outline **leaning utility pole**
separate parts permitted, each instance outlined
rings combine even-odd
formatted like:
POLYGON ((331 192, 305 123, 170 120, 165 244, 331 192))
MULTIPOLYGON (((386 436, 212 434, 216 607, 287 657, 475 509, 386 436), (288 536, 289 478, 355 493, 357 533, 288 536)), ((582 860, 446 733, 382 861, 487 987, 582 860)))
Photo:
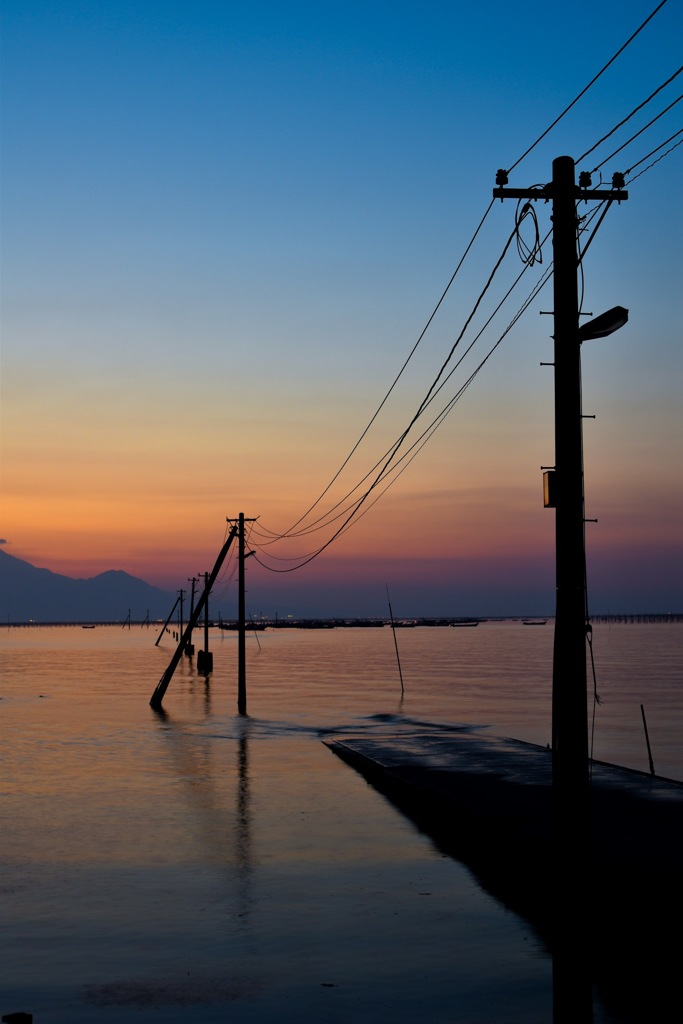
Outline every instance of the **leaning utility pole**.
POLYGON ((181 637, 175 652, 165 672, 161 678, 150 700, 150 705, 157 710, 161 709, 163 698, 191 633, 195 627, 208 596, 221 568, 237 532, 237 528, 233 527, 217 558, 211 573, 206 582, 204 590, 192 614, 186 631, 181 637))
POLYGON ((576 186, 574 159, 564 156, 554 159, 552 182, 542 188, 526 189, 505 188, 508 173, 499 170, 493 197, 552 201, 554 272, 554 337, 555 467, 546 477, 547 490, 546 505, 556 509, 556 606, 553 659, 552 707, 552 789, 554 853, 551 878, 554 896, 554 1023, 559 1024, 593 1021, 590 976, 582 951, 571 934, 581 927, 581 906, 586 893, 589 825, 589 765, 586 655, 587 622, 581 376, 578 286, 578 203, 591 200, 619 202, 628 198, 622 175, 613 175, 613 190, 590 189, 590 175, 582 173, 576 186))

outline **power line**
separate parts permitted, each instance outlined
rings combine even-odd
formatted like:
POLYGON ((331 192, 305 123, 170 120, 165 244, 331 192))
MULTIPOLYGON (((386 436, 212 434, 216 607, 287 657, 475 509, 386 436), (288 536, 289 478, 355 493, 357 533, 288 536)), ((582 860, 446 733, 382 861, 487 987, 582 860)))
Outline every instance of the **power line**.
POLYGON ((629 145, 655 123, 678 103, 683 99, 683 94, 681 94, 642 128, 632 136, 599 164, 593 169, 596 171, 629 145))
MULTIPOLYGON (((576 164, 580 163, 612 135, 638 112, 642 109, 683 71, 683 66, 682 66, 642 102, 588 150, 577 159, 576 164)), ((598 170, 597 166, 594 171, 598 170)))
POLYGON ((668 0, 662 0, 659 4, 614 55, 561 113, 523 154, 507 170, 508 175, 518 166, 576 104, 588 91, 603 74, 616 60, 666 3, 668 0))
MULTIPOLYGON (((305 530, 295 533, 291 530, 284 534, 280 534, 276 539, 282 539, 287 536, 302 536, 321 528, 318 524, 329 525, 329 521, 325 522, 334 511, 348 499, 383 461, 383 465, 374 484, 358 499, 349 508, 355 508, 357 504, 361 504, 376 484, 382 477, 397 454, 410 431, 425 409, 430 404, 433 392, 445 370, 491 284, 513 240, 518 233, 519 221, 517 221, 484 287, 480 293, 471 312, 433 382, 408 425, 386 453, 364 477, 334 506, 305 530)), ((306 517, 301 517, 300 522, 306 517)))
MULTIPOLYGON (((369 511, 402 474, 430 439, 452 409, 472 383, 490 357, 522 315, 547 281, 552 273, 552 265, 547 268, 542 277, 498 339, 468 378, 420 436, 413 443, 411 447, 391 469, 385 466, 359 501, 354 504, 354 510, 329 540, 315 551, 306 556, 299 556, 304 559, 297 565, 284 570, 270 567, 255 556, 260 565, 268 571, 283 573, 295 571, 307 565, 369 511), (387 484, 369 505, 360 511, 362 505, 376 487, 387 478, 387 484)), ((479 333, 479 337, 528 268, 527 264, 479 333)))
MULTIPOLYGON (((276 569, 257 559, 262 566, 270 571, 284 573, 298 570, 318 556, 367 512, 399 477, 430 438, 451 409, 465 392, 486 362, 550 276, 552 269, 551 265, 496 343, 458 391, 424 431, 398 461, 394 462, 398 449, 408 432, 409 427, 384 457, 384 463, 373 482, 362 495, 336 517, 349 513, 343 523, 325 543, 309 554, 290 559, 277 559, 284 561, 298 561, 297 565, 284 569, 276 569), (370 504, 360 511, 370 495, 384 480, 388 480, 387 485, 370 504)), ((533 262, 527 261, 523 269, 461 358, 435 392, 422 403, 423 412, 436 397, 495 316, 533 262)), ((371 470, 364 479, 370 475, 371 470)))
MULTIPOLYGON (((675 138, 683 133, 683 128, 680 129, 661 144, 623 173, 628 174, 638 166, 657 152, 675 138)), ((683 138, 673 146, 640 172, 627 182, 630 184, 645 173, 671 153, 675 149, 683 143, 683 138)))
POLYGON ((293 535, 296 528, 317 506, 333 485, 345 468, 367 434, 389 398, 433 321, 483 226, 493 205, 494 200, 491 200, 451 277, 413 347, 380 404, 351 450, 327 485, 318 497, 291 527, 283 533, 272 536, 279 538, 293 535))

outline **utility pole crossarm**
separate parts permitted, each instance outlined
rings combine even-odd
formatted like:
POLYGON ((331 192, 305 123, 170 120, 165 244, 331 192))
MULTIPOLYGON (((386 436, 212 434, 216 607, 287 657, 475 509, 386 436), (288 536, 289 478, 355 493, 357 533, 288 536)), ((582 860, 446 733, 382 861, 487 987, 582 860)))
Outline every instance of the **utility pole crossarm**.
MULTIPOLYGON (((507 199, 520 199, 541 200, 547 202, 554 198, 552 182, 540 188, 522 189, 518 188, 498 187, 493 189, 493 198, 502 200, 507 199)), ((628 190, 620 189, 586 189, 576 185, 573 190, 573 198, 577 201, 595 200, 600 201, 623 201, 629 198, 628 190)))

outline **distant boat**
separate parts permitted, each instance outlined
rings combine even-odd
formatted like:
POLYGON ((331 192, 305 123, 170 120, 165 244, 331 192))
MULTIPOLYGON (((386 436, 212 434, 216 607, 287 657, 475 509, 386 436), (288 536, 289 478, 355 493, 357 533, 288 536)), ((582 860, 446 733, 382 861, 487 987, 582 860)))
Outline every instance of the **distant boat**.
MULTIPOLYGON (((261 622, 251 621, 249 622, 245 622, 245 629, 248 631, 262 631, 266 629, 269 623, 261 622)), ((221 630, 239 630, 239 623, 235 622, 225 622, 221 621, 218 625, 221 630)))
POLYGON ((456 627, 475 627, 479 625, 479 620, 469 620, 467 621, 455 621, 450 623, 451 626, 456 627))
POLYGON ((541 626, 546 624, 547 620, 523 620, 523 625, 530 626, 537 625, 541 626))
POLYGON ((83 623, 82 628, 87 629, 94 629, 96 625, 92 624, 84 624, 83 623))

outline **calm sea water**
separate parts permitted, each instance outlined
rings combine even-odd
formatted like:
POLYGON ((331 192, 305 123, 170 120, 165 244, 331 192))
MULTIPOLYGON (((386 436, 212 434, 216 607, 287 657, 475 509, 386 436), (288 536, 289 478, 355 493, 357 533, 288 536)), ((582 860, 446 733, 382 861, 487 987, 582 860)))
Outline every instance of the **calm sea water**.
MULTIPOLYGON (((236 637, 211 631, 214 671, 208 684, 187 657, 179 665, 159 716, 147 703, 174 650, 168 635, 155 647, 155 628, 9 628, 0 634, 3 781, 1 1013, 31 1011, 37 1024, 157 1021, 318 1022, 541 1023, 551 1018, 551 963, 528 924, 494 902, 461 864, 445 856, 320 742, 325 735, 400 727, 414 721, 478 723, 496 733, 545 744, 550 738, 552 628, 486 622, 474 629, 420 628, 396 631, 405 690, 402 695, 390 629, 266 631, 247 640, 248 717, 236 716, 236 637)), ((645 771, 649 770, 640 705, 644 705, 657 774, 683 780, 680 730, 683 719, 683 624, 595 626, 597 689, 593 756, 645 771)))

